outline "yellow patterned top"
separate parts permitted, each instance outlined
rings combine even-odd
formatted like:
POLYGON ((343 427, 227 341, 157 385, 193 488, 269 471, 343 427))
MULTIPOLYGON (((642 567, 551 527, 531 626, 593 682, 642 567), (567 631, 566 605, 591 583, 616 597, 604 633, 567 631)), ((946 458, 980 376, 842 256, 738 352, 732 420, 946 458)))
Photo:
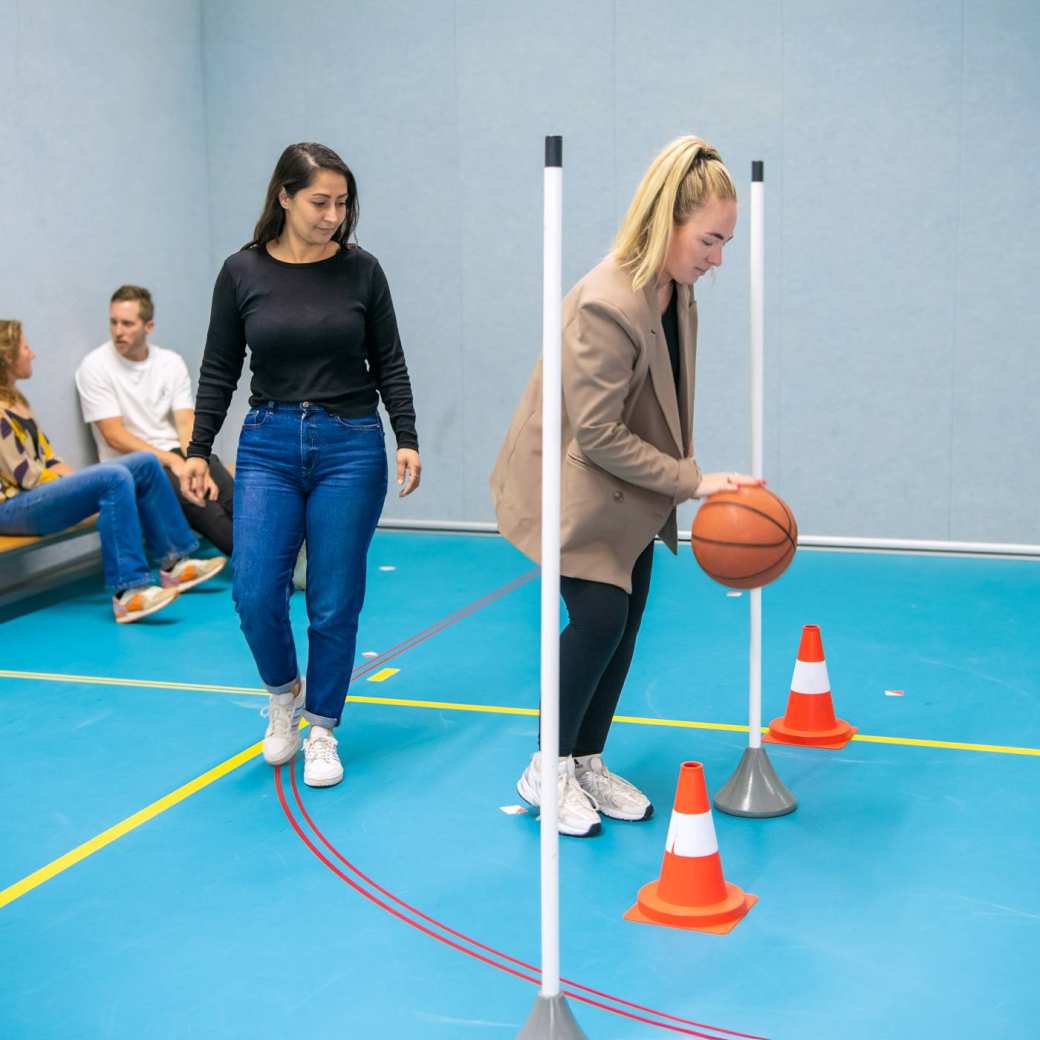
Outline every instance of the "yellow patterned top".
POLYGON ((60 477, 53 469, 62 463, 42 430, 36 429, 33 419, 27 423, 25 417, 16 414, 6 407, 0 406, 0 500, 10 499, 23 491, 30 490, 60 477))

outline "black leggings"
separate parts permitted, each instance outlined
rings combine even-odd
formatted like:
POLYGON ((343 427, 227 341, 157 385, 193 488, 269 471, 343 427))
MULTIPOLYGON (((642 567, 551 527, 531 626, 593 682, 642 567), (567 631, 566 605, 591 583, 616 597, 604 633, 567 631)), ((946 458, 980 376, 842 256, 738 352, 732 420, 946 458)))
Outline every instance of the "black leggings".
POLYGON ((569 615, 569 621, 560 638, 560 733, 559 754, 580 756, 601 753, 630 665, 649 590, 653 556, 653 542, 638 557, 633 567, 631 596, 615 585, 568 577, 561 577, 561 590, 569 615))

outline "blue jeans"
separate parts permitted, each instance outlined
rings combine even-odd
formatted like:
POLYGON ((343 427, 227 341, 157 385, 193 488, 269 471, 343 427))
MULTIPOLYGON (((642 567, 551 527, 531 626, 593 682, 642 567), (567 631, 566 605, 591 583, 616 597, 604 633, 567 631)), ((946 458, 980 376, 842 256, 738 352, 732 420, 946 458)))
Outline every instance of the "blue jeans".
POLYGON ((0 506, 0 535, 46 535, 65 529, 97 512, 105 583, 114 592, 155 583, 142 545, 159 566, 169 566, 194 552, 199 543, 185 521, 177 499, 156 456, 140 451, 109 462, 90 466, 75 473, 21 493, 0 506))
POLYGON ((293 569, 301 544, 306 537, 308 570, 306 593, 309 644, 305 717, 313 724, 334 728, 340 720, 354 662, 358 621, 364 598, 367 554, 387 490, 387 463, 382 425, 377 414, 357 419, 338 418, 316 405, 272 402, 247 413, 241 433, 236 462, 233 520, 234 599, 243 630, 265 687, 273 694, 289 692, 300 675, 288 610, 293 569))

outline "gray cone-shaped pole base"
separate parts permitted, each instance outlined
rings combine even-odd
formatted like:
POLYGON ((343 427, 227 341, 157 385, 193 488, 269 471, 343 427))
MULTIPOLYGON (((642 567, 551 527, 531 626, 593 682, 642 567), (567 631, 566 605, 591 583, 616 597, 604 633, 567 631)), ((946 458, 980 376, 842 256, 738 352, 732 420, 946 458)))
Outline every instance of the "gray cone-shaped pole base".
POLYGON ((714 798, 714 805, 718 810, 731 815, 755 818, 766 818, 780 816, 794 811, 797 806, 797 800, 781 781, 775 771, 764 748, 747 747, 739 765, 730 779, 714 798))
POLYGON ((516 1040, 587 1040, 586 1035, 576 1021, 565 998, 561 994, 551 997, 539 995, 528 1019, 516 1040))

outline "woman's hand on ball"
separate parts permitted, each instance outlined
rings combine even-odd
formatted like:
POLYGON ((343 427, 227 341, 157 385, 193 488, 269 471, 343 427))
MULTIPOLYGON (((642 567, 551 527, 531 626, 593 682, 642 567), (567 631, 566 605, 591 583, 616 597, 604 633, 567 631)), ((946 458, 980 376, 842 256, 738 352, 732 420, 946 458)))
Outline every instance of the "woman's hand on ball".
POLYGON ((704 473, 695 493, 695 498, 704 498, 722 491, 732 491, 741 486, 764 486, 766 482, 763 479, 744 474, 734 472, 704 473))

